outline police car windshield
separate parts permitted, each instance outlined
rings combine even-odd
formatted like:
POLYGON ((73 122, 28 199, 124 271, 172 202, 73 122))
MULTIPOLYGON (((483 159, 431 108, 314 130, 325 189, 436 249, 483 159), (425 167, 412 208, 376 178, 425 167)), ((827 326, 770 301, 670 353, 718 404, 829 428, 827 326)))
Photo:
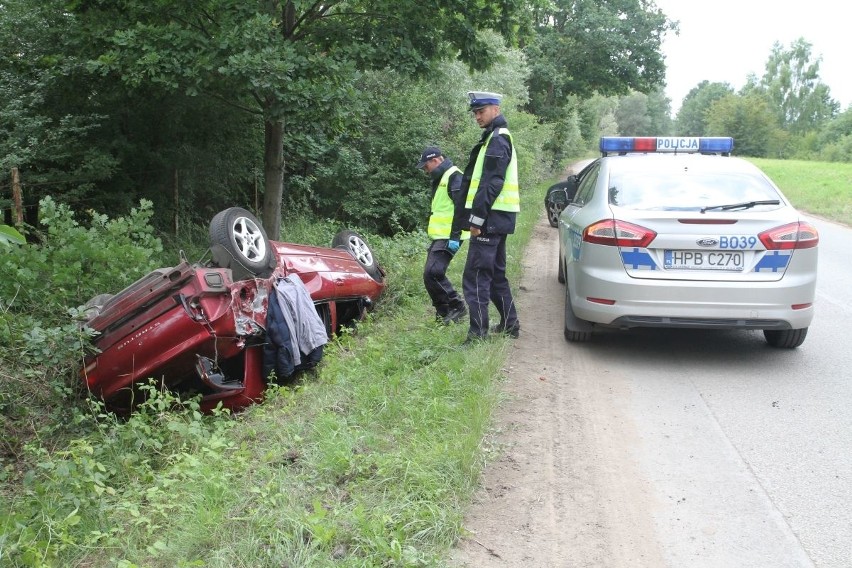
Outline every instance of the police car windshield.
POLYGON ((762 177, 741 172, 723 174, 682 170, 678 171, 633 171, 611 172, 609 187, 609 201, 611 205, 637 210, 669 210, 698 211, 739 209, 760 207, 765 208, 777 208, 782 202, 775 188, 762 177))

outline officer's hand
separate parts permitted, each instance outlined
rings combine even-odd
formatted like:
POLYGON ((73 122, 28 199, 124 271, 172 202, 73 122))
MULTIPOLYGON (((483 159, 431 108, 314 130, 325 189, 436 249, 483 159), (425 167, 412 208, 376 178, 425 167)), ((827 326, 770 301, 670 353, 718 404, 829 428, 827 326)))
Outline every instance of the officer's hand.
POLYGON ((461 242, 457 240, 449 240, 447 243, 447 250, 454 254, 459 250, 461 242))
POLYGON ((480 235, 481 234, 481 230, 480 228, 475 226, 471 226, 470 229, 471 236, 476 237, 480 235))

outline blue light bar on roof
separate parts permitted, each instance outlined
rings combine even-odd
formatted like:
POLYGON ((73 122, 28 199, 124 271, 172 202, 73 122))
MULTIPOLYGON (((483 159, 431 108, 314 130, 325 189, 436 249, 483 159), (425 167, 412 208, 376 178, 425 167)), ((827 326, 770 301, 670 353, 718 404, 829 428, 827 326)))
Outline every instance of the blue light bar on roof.
POLYGON ((600 149, 603 154, 612 153, 643 152, 678 153, 716 153, 729 154, 733 148, 733 138, 729 137, 600 137, 600 149))

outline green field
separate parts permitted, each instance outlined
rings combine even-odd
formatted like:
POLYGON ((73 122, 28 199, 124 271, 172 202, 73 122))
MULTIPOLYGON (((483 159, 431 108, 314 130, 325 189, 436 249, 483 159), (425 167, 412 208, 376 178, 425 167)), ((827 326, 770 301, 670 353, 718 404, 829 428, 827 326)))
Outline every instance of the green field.
POLYGON ((748 159, 762 169, 779 187, 798 210, 840 223, 849 223, 852 218, 852 163, 817 162, 792 160, 748 159))

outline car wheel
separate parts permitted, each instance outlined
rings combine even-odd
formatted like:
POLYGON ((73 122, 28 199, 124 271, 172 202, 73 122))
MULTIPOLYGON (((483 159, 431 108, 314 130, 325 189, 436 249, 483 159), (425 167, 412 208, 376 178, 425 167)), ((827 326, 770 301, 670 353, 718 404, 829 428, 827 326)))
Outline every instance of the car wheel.
POLYGON ((247 210, 238 207, 234 207, 219 212, 210 222, 209 233, 214 264, 222 268, 230 268, 235 281, 256 277, 269 278, 277 262, 267 235, 257 218, 247 210))
POLYGON ((764 336, 768 344, 773 347, 784 348, 795 348, 800 346, 804 341, 807 334, 808 328, 803 328, 799 329, 769 330, 763 330, 764 336))
POLYGON ((558 227, 560 212, 561 214, 561 209, 558 204, 550 201, 547 205, 547 214, 549 223, 551 227, 558 227))
POLYGON ((334 238, 332 242, 332 248, 338 248, 347 250, 370 276, 376 281, 381 283, 384 279, 384 274, 372 250, 361 235, 354 231, 350 230, 341 230, 334 238))
POLYGON ((560 253, 558 261, 558 265, 557 278, 559 283, 564 284, 566 283, 565 276, 565 268, 563 258, 560 253))
POLYGON ((570 342, 585 342, 590 340, 592 335, 592 323, 579 319, 574 312, 571 304, 569 287, 565 285, 565 307, 564 330, 565 339, 570 342))

